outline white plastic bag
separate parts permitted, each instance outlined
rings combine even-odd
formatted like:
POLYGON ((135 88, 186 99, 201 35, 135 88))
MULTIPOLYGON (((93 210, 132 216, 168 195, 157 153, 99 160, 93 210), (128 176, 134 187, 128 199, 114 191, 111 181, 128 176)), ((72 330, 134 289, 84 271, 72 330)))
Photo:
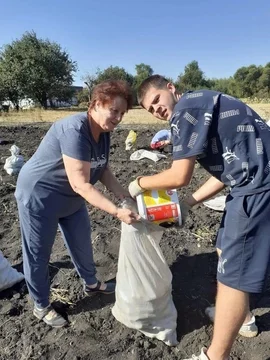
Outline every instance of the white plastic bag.
POLYGON ((131 154, 130 159, 131 160, 137 161, 143 159, 143 158, 147 158, 156 162, 163 158, 166 158, 166 155, 141 149, 136 151, 131 154))
POLYGON ((23 280, 24 279, 24 275, 13 268, 11 266, 7 259, 3 256, 2 252, 0 250, 0 291, 11 287, 15 284, 23 280))
POLYGON ((203 203, 205 206, 214 210, 223 212, 225 208, 226 202, 226 197, 228 196, 223 195, 221 196, 219 196, 204 202, 203 203))
POLYGON ((22 155, 19 155, 20 151, 20 150, 16 145, 12 145, 10 149, 10 151, 12 155, 6 159, 4 166, 4 168, 9 175, 13 175, 18 174, 24 164, 24 159, 22 155))
POLYGON ((148 337, 154 337, 162 341, 169 346, 177 345, 176 328, 177 312, 173 302, 171 293, 172 289, 171 283, 172 279, 172 274, 165 260, 159 245, 160 240, 163 234, 163 230, 159 226, 146 222, 139 222, 132 226, 122 223, 122 230, 116 282, 116 301, 112 311, 115 318, 120 322, 130 328, 139 330, 148 337))

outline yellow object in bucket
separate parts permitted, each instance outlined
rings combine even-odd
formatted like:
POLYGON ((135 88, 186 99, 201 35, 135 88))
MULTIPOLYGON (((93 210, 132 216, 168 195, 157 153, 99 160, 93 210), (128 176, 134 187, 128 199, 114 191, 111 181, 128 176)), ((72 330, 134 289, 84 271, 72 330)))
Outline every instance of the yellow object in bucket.
POLYGON ((168 223, 177 223, 182 226, 181 212, 178 197, 177 192, 174 188, 174 190, 149 190, 137 196, 137 201, 138 209, 140 216, 144 218, 157 224, 168 223))

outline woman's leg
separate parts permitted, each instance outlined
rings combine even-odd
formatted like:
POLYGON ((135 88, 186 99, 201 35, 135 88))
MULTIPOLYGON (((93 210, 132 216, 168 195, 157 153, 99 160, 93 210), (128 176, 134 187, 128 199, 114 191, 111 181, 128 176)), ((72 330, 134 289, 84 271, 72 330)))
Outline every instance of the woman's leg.
POLYGON ((58 219, 51 217, 39 216, 24 206, 22 202, 18 201, 17 200, 18 208, 22 240, 23 260, 23 266, 26 283, 31 297, 38 307, 44 308, 49 306, 49 297, 50 287, 48 267, 49 260, 57 229, 58 219))
POLYGON ((80 277, 84 280, 85 284, 89 285, 93 285, 97 283, 96 274, 96 269, 95 264, 93 259, 93 255, 91 239, 91 232, 90 221, 88 213, 85 205, 83 205, 78 211, 66 217, 59 219, 59 226, 63 236, 73 262, 76 269, 80 277))

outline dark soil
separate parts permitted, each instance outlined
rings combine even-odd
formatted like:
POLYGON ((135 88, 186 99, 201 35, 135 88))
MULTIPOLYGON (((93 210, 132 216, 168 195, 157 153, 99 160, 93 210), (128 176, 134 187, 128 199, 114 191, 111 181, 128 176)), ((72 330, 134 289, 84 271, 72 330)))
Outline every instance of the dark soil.
MULTIPOLYGON (((69 320, 69 327, 62 329, 53 329, 36 319, 32 314, 32 305, 24 282, 0 293, 0 359, 15 360, 39 359, 66 360, 106 359, 115 360, 153 360, 160 359, 167 360, 182 359, 193 353, 198 353, 202 345, 209 345, 213 328, 204 313, 205 308, 214 302, 216 289, 216 275, 217 257, 215 253, 215 234, 219 226, 221 214, 202 206, 195 208, 183 229, 167 228, 160 244, 173 274, 173 297, 178 313, 178 331, 179 345, 171 348, 156 340, 148 339, 140 333, 129 329, 116 321, 111 313, 115 295, 94 295, 88 298, 84 297, 80 280, 74 269, 59 233, 56 239, 50 262, 52 297, 55 307, 69 320)), ((22 256, 18 218, 14 194, 16 177, 7 175, 3 168, 5 158, 10 156, 9 148, 14 143, 21 148, 22 155, 27 159, 32 155, 47 130, 48 125, 10 127, 4 126, 0 127, 0 137, 6 141, 0 145, 0 249, 14 267, 22 272, 22 256)), ((120 223, 107 214, 89 206, 89 211, 92 221, 92 239, 98 276, 102 280, 112 279, 116 276, 120 234, 120 223)), ((264 294, 252 296, 252 304, 260 331, 259 335, 253 339, 237 338, 232 351, 232 359, 251 360, 270 360, 270 285, 268 280, 264 294)), ((124 151, 124 142, 129 130, 121 129, 112 134, 111 159, 111 167, 121 183, 125 186, 138 175, 155 173, 167 168, 170 164, 170 155, 156 164, 150 160, 142 160, 138 162, 129 162, 129 152, 124 151)), ((138 130, 138 148, 147 147, 153 135, 158 129, 145 127, 138 130)), ((198 166, 188 191, 197 188, 207 178, 207 174, 198 166)), ((180 197, 187 191, 181 189, 180 197)))

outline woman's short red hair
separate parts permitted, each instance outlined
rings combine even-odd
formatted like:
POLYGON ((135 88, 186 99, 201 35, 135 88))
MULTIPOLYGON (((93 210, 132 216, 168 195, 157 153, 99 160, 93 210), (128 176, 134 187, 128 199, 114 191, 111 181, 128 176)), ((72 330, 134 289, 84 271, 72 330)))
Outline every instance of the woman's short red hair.
POLYGON ((116 97, 120 97, 127 101, 127 110, 131 109, 133 104, 133 100, 132 91, 130 85, 126 81, 118 80, 109 80, 100 83, 94 87, 91 97, 91 100, 89 106, 89 110, 94 108, 97 101, 99 101, 103 106, 111 103, 116 97))

